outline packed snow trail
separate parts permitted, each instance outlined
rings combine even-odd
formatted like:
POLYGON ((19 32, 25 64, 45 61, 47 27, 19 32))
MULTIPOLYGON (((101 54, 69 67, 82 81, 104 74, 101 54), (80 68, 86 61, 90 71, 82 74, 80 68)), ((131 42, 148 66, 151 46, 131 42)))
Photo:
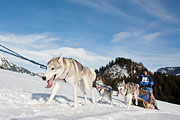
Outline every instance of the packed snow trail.
MULTIPOLYGON (((73 93, 72 88, 69 84, 62 82, 59 91, 52 102, 49 106, 45 107, 39 106, 46 102, 50 95, 52 89, 45 89, 47 83, 42 80, 38 77, 30 76, 31 75, 17 73, 5 70, 0 70, 0 120, 50 120, 83 119, 90 120, 94 119, 98 120, 102 120, 106 119, 111 120, 119 119, 138 120, 151 120, 155 119, 172 120, 179 120, 180 116, 180 106, 164 102, 158 101, 158 105, 161 110, 150 110, 142 108, 135 106, 131 106, 129 110, 125 107, 122 97, 118 97, 113 96, 113 105, 111 106, 108 102, 107 98, 105 96, 105 103, 101 104, 92 104, 90 97, 90 93, 87 94, 88 98, 88 106, 84 106, 84 99, 79 89, 78 90, 78 109, 73 108, 73 93)), ((98 98, 98 94, 95 88, 94 91, 96 99, 98 98)))

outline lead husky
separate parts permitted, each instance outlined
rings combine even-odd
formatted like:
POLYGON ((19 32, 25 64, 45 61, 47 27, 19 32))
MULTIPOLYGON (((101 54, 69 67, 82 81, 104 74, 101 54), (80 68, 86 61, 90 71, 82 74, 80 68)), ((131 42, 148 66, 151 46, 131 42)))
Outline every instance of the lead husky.
POLYGON ((128 82, 127 84, 123 81, 124 82, 119 82, 117 85, 118 90, 117 97, 120 92, 124 97, 125 104, 126 104, 128 108, 128 110, 130 106, 133 98, 134 96, 135 102, 136 100, 135 104, 138 105, 138 101, 139 91, 139 85, 132 82, 128 82))
POLYGON ((77 61, 71 58, 64 58, 61 56, 57 58, 53 58, 48 62, 47 67, 45 74, 42 78, 43 80, 47 80, 47 88, 48 88, 52 87, 53 83, 53 81, 55 81, 55 85, 53 90, 48 101, 44 104, 42 105, 47 105, 51 103, 52 100, 57 92, 59 88, 60 82, 61 80, 65 80, 68 83, 72 85, 74 93, 74 107, 76 107, 78 106, 77 97, 77 85, 79 85, 85 99, 85 105, 87 105, 87 98, 85 89, 86 89, 91 92, 92 100, 93 103, 95 103, 94 93, 93 92, 92 87, 93 81, 94 81, 96 77, 96 73, 92 70, 85 66, 83 66, 77 61))
POLYGON ((100 97, 95 101, 98 102, 102 103, 103 101, 104 96, 107 96, 109 100, 111 105, 112 105, 112 87, 108 85, 105 85, 102 80, 102 77, 98 77, 95 84, 96 84, 96 88, 99 93, 99 95, 100 97))

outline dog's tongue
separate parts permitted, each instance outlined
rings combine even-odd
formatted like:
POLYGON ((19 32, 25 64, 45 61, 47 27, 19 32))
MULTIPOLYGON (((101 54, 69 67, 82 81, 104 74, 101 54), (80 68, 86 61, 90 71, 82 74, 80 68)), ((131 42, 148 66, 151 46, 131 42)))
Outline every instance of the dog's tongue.
POLYGON ((118 90, 117 95, 117 97, 120 93, 120 90, 118 90))
POLYGON ((52 87, 53 81, 55 77, 55 74, 51 79, 46 82, 48 83, 46 88, 48 88, 52 87))

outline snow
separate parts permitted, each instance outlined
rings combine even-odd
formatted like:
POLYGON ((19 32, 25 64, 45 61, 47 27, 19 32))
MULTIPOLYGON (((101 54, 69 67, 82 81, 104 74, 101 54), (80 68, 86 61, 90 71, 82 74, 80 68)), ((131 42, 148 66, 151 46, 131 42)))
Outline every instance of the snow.
MULTIPOLYGON (((90 95, 88 92, 88 106, 83 106, 84 100, 82 94, 78 88, 78 108, 73 108, 73 98, 72 89, 70 85, 66 83, 62 82, 61 86, 59 91, 52 102, 49 106, 45 107, 39 106, 47 100, 51 93, 52 89, 45 89, 46 83, 40 79, 42 78, 31 76, 26 74, 22 74, 5 70, 0 70, 0 120, 58 120, 63 119, 67 120, 71 119, 92 120, 92 119, 101 120, 107 119, 108 120, 122 119, 133 120, 151 120, 155 119, 172 120, 179 120, 180 116, 180 105, 171 104, 166 102, 158 101, 158 105, 161 110, 154 110, 146 109, 135 106, 131 106, 129 110, 125 107, 122 97, 117 97, 113 96, 113 105, 109 105, 107 98, 105 98, 105 103, 101 104, 92 104, 90 95)), ((98 96, 96 89, 94 91, 97 100, 98 96)), ((116 92, 113 93, 116 94, 116 92)))
POLYGON ((162 68, 161 73, 163 73, 167 74, 167 71, 163 69, 162 68))
POLYGON ((180 76, 180 73, 179 73, 177 74, 176 75, 176 76, 180 76))
POLYGON ((173 71, 176 70, 172 67, 173 68, 169 67, 168 69, 169 71, 173 71))

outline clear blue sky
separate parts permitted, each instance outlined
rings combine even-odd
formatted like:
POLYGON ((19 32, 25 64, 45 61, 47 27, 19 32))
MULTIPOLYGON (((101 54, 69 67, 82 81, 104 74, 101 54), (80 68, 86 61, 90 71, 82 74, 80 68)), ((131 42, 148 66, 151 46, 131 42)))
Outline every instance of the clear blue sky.
MULTIPOLYGON (((85 65, 93 68, 97 68, 108 63, 108 62, 116 57, 121 57, 130 58, 137 62, 142 62, 146 67, 152 71, 156 71, 158 68, 166 66, 180 66, 180 6, 180 1, 176 0, 0 0, 0 43, 7 46, 29 58, 33 59, 44 64, 46 64, 52 56, 59 56, 61 52, 65 57, 72 57, 80 61, 85 65)), ((10 56, 8 56, 12 61, 21 66, 28 67, 30 70, 37 71, 41 70, 38 67, 10 56)))

